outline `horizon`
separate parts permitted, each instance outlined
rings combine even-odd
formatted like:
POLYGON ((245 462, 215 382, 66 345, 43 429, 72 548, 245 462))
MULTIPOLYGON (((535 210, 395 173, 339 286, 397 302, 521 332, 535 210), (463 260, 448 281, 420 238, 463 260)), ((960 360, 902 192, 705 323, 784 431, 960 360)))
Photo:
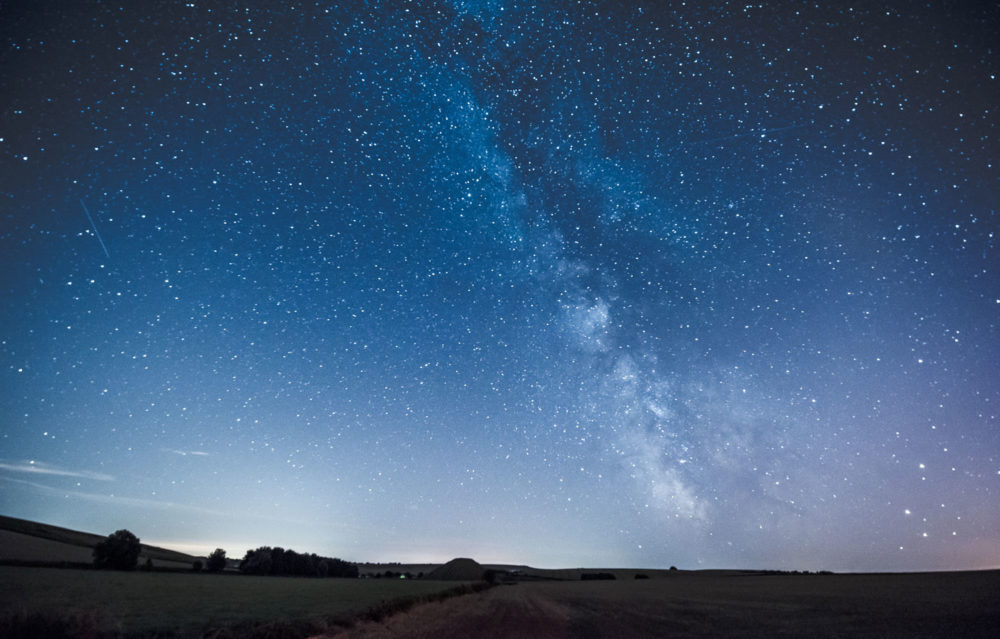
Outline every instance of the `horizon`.
POLYGON ((143 539, 274 544, 336 557, 481 557, 491 563, 664 566, 894 572, 976 569, 1000 566, 1000 300, 995 31, 1000 7, 675 6, 583 0, 547 3, 436 1, 228 7, 190 3, 0 5, 2 99, 0 140, 0 513, 80 530, 127 528, 143 539))
MULTIPOLYGON (((336 557, 357 565, 442 565, 459 558, 468 557, 485 566, 497 565, 504 566, 525 566, 537 569, 550 570, 595 569, 638 570, 723 571, 800 571, 815 572, 828 570, 837 574, 892 574, 929 572, 984 571, 1000 570, 1000 565, 961 569, 945 568, 934 570, 894 570, 876 571, 865 568, 860 569, 798 568, 791 567, 781 568, 755 566, 706 566, 692 567, 669 565, 671 566, 607 565, 590 563, 575 565, 548 565, 523 561, 497 561, 464 555, 442 556, 436 558, 420 557, 408 557, 392 559, 361 559, 337 556, 304 548, 297 548, 279 543, 233 544, 225 545, 165 540, 148 540, 140 537, 140 542, 144 545, 186 554, 193 558, 205 558, 218 548, 225 550, 227 559, 240 561, 246 553, 261 547, 279 547, 302 553, 336 557), (229 550, 244 547, 245 551, 234 554, 229 550)), ((104 537, 101 533, 80 530, 75 531, 104 537)), ((56 526, 47 522, 34 522, 49 526, 56 526)))

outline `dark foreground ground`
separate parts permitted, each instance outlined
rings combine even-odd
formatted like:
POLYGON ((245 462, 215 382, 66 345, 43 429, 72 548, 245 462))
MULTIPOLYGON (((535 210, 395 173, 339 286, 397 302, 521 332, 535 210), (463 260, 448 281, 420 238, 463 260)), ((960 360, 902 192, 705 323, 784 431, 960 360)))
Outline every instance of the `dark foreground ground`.
POLYGON ((469 586, 449 595, 456 582, 388 579, 315 579, 181 573, 145 573, 0 566, 0 637, 66 637, 74 639, 196 638, 229 639, 298 639, 311 636, 370 639, 400 637, 455 638, 746 637, 1000 637, 1000 571, 906 574, 820 575, 663 572, 645 571, 653 578, 635 581, 633 571, 625 571, 614 581, 526 581, 471 594, 469 586))
POLYGON ((463 587, 453 582, 388 579, 329 579, 190 573, 125 572, 0 565, 0 639, 20 638, 27 639, 194 639, 204 637, 231 639, 250 636, 260 639, 297 639, 363 618, 381 618, 420 601, 455 595, 485 584, 463 587))
POLYGON ((395 637, 464 638, 534 637, 538 638, 657 637, 1000 637, 1000 571, 979 572, 857 575, 756 575, 750 576, 684 575, 673 578, 633 581, 524 583, 421 606, 378 623, 366 623, 327 637, 370 639, 395 637))

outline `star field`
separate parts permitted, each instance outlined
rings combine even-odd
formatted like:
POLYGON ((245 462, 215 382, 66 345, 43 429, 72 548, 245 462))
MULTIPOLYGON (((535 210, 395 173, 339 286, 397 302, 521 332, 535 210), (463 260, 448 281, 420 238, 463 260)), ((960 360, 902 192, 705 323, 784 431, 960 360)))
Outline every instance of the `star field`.
POLYGON ((265 543, 354 560, 439 561, 458 556, 542 566, 736 567, 850 570, 918 570, 1000 567, 1000 257, 997 244, 997 7, 964 6, 699 3, 455 2, 273 3, 3 3, 0 26, 0 512, 101 534, 126 527, 148 542, 204 553, 222 545, 232 557, 265 543))

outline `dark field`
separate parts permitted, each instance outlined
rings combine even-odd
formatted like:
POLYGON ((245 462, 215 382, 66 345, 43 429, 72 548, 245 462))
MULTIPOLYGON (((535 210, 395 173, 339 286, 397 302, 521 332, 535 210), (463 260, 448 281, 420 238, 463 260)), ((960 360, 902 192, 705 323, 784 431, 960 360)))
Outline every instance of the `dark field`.
POLYGON ((424 637, 428 638, 491 637, 585 638, 640 637, 997 637, 1000 626, 1000 571, 981 572, 859 575, 782 575, 754 576, 682 574, 673 577, 636 581, 524 583, 418 607, 378 624, 366 623, 334 636, 348 638, 424 637))
MULTIPOLYGON (((157 633, 161 636, 200 637, 208 631, 247 622, 270 622, 313 621, 312 627, 321 627, 332 619, 347 621, 387 601, 428 596, 456 587, 456 583, 425 581, 335 579, 168 573, 123 572, 0 566, 0 618, 38 612, 50 617, 82 617, 84 629, 128 636, 157 633)), ((6 634, 0 625, 0 636, 6 634)))
POLYGON ((72 570, 0 566, 0 613, 22 615, 35 611, 51 616, 84 615, 84 630, 95 629, 117 636, 200 637, 295 637, 316 636, 352 638, 425 637, 429 638, 502 637, 682 637, 995 637, 1000 626, 1000 571, 861 575, 759 575, 719 572, 666 574, 653 570, 649 580, 524 582, 408 608, 390 602, 432 596, 456 585, 445 582, 389 580, 351 580, 72 570), (383 612, 348 628, 336 625, 364 618, 374 606, 383 612), (252 626, 262 622, 277 622, 272 628, 252 626))

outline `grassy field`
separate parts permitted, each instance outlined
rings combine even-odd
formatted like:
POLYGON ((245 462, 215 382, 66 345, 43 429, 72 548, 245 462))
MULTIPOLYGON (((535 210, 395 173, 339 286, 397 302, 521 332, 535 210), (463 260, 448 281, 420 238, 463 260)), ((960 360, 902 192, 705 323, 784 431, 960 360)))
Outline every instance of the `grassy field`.
POLYGON ((7 530, 0 529, 0 560, 7 561, 52 561, 55 556, 58 561, 89 564, 93 562, 93 547, 70 544, 7 530))
POLYGON ((456 583, 397 580, 356 580, 199 574, 122 572, 0 566, 0 615, 40 613, 84 617, 99 625, 101 630, 120 631, 125 635, 160 632, 165 636, 200 637, 208 630, 245 622, 265 621, 314 620, 346 620, 386 601, 427 596, 455 587, 456 583))
POLYGON ((328 635, 352 639, 431 638, 436 639, 530 637, 537 639, 592 638, 645 638, 762 637, 865 638, 996 637, 1000 622, 1000 571, 979 572, 851 575, 756 575, 687 573, 660 579, 593 582, 538 582, 499 587, 466 597, 421 606, 377 624, 366 623, 328 635))
MULTIPOLYGON (((82 618, 85 632, 95 628, 118 636, 197 637, 302 637, 316 635, 362 639, 496 637, 681 637, 993 637, 1000 624, 1000 571, 898 574, 778 575, 680 572, 644 580, 527 582, 434 603, 437 594, 454 587, 455 583, 408 580, 349 580, 73 570, 0 566, 0 611, 7 619, 27 616, 33 611, 82 618), (408 608, 393 601, 422 599, 434 602, 408 608), (347 620, 363 620, 347 629, 347 620)), ((56 635, 36 626, 30 636, 56 635)), ((69 636, 94 636, 82 631, 69 636)))
MULTIPOLYGON (((0 515, 0 560, 27 561, 74 562, 91 563, 93 547, 107 536, 67 529, 47 524, 4 516, 0 515)), ((149 557, 157 567, 190 568, 196 557, 171 550, 143 544, 140 559, 140 565, 149 557)))

